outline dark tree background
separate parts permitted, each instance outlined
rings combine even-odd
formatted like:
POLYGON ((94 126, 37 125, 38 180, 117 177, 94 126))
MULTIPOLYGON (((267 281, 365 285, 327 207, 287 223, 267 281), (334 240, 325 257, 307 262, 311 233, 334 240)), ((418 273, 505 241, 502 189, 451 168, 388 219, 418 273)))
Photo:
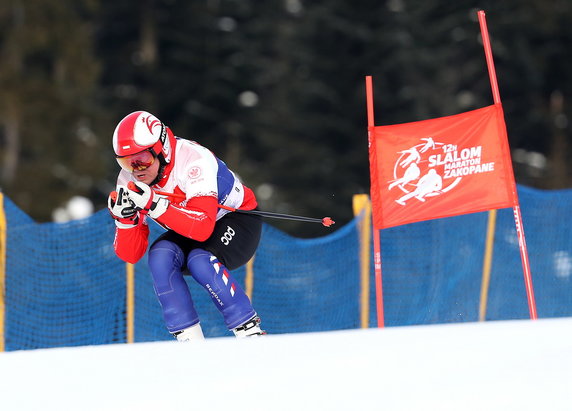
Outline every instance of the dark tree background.
MULTIPOLYGON (((241 0, 151 0, 129 1, 75 0, 1 0, 0 5, 0 185, 5 194, 37 221, 51 221, 53 210, 77 194, 91 199, 97 210, 103 208, 118 171, 111 147, 111 135, 120 118, 140 108, 154 113, 182 137, 199 141, 225 160, 258 195, 262 209, 317 217, 332 216, 338 223, 335 229, 352 219, 351 201, 353 194, 369 192, 364 76, 373 75, 377 125, 413 121, 454 114, 493 103, 476 12, 485 9, 518 183, 544 189, 572 188, 570 116, 572 88, 572 2, 565 0, 478 1, 412 0, 363 1, 241 0)), ((319 236, 331 232, 318 225, 271 220, 272 224, 298 237, 319 236)))

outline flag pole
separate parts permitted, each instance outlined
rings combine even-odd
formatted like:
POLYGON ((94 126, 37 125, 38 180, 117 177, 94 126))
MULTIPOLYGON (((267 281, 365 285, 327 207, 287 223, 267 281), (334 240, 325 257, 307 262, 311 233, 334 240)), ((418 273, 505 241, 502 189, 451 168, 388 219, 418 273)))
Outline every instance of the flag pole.
MULTIPOLYGON (((381 259, 380 240, 380 230, 376 228, 374 222, 372 232, 373 236, 374 252, 375 285, 376 293, 376 302, 377 324, 377 328, 384 328, 384 322, 383 296, 382 277, 381 259)), ((373 97, 372 76, 366 76, 366 93, 367 107, 368 129, 368 140, 370 147, 370 153, 372 149, 371 145, 376 143, 372 135, 375 124, 374 120, 373 97)), ((372 206, 372 215, 376 215, 376 210, 372 206)), ((371 221, 375 221, 374 217, 371 221)))
MULTIPOLYGON (((513 211, 518 239, 520 252, 528 303, 530 318, 534 320, 537 319, 537 313, 533 287, 526 243, 519 202, 517 201, 517 205, 513 207, 513 211)), ((494 101, 495 104, 500 104, 501 102, 493 59, 489 36, 486 21, 485 12, 480 9, 478 16, 485 54, 494 101)), ((515 195, 518 199, 516 191, 516 187, 514 187, 515 195)))

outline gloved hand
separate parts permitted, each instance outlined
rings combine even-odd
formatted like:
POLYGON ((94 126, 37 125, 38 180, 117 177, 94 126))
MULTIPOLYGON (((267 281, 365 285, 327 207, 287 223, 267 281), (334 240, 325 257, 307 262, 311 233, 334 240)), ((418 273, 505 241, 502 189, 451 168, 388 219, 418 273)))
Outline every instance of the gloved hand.
POLYGON ((127 188, 123 186, 117 186, 117 191, 111 192, 108 198, 108 208, 112 217, 116 220, 116 225, 121 228, 130 228, 136 225, 140 219, 134 203, 129 197, 127 188))
POLYGON ((167 209, 170 203, 166 198, 160 197, 156 197, 152 189, 147 184, 139 182, 129 182, 127 188, 129 194, 129 198, 133 201, 137 210, 139 210, 143 213, 147 213, 151 218, 156 219, 162 215, 167 209))

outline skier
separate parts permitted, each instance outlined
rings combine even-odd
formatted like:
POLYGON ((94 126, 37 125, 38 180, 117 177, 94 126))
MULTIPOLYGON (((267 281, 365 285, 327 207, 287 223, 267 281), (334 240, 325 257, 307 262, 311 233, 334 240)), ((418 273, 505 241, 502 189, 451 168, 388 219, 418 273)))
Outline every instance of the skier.
POLYGON ((266 334, 260 327, 260 319, 246 294, 228 271, 245 264, 254 254, 260 239, 262 223, 260 216, 232 212, 217 208, 219 204, 249 211, 258 207, 254 192, 242 184, 233 172, 209 150, 195 142, 179 138, 155 116, 145 111, 137 111, 128 115, 119 122, 113 134, 113 146, 117 160, 122 169, 118 176, 116 190, 109 195, 108 207, 116 223, 114 249, 119 258, 130 263, 136 263, 146 253, 149 231, 147 219, 152 219, 167 230, 149 247, 148 262, 155 291, 161 306, 166 327, 179 342, 204 338, 196 310, 183 274, 189 274, 206 290, 221 313, 228 328, 239 338, 266 334), (173 197, 157 194, 156 191, 174 193, 173 197))

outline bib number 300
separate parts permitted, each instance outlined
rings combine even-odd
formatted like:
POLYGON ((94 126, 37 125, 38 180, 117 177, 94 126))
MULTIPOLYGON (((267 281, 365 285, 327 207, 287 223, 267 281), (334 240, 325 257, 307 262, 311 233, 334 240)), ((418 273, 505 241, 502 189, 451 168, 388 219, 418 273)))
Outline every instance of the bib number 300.
POLYGON ((229 245, 230 242, 233 238, 235 234, 235 231, 229 226, 227 226, 227 229, 221 238, 221 242, 225 245, 229 245))

